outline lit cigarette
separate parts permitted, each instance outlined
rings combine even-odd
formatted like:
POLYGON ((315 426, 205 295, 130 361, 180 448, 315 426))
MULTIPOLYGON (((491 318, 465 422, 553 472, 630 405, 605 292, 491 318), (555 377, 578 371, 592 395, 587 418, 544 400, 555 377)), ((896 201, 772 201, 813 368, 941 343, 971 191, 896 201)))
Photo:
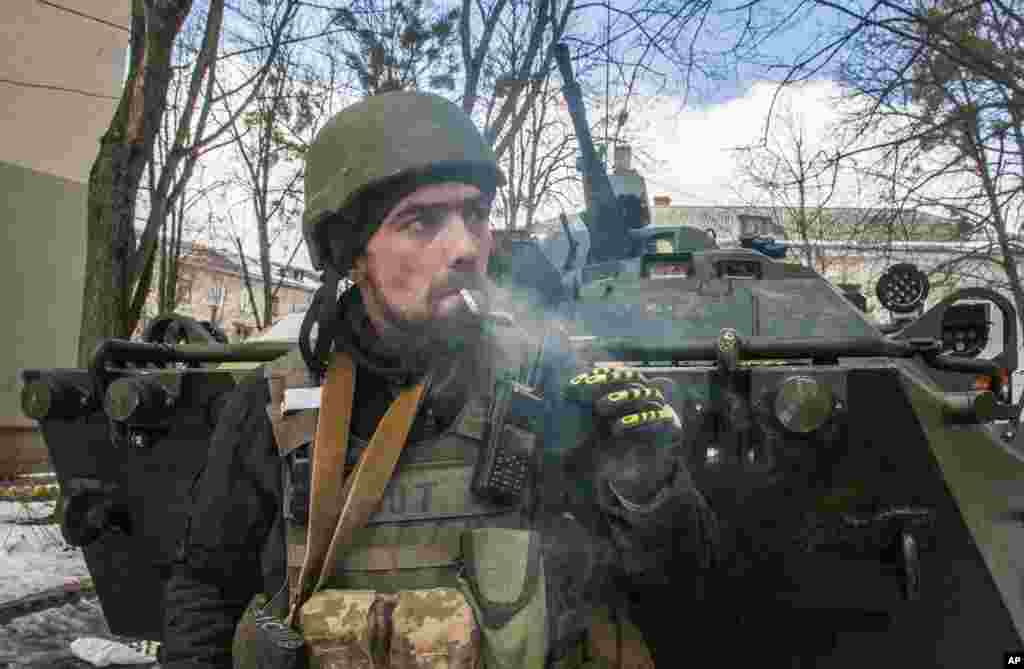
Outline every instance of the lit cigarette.
POLYGON ((480 308, 478 304, 468 289, 463 288, 459 291, 466 305, 470 312, 477 316, 482 316, 480 308))
POLYGON ((478 298, 474 297, 473 292, 466 288, 460 289, 459 293, 464 301, 468 310, 475 316, 484 320, 488 320, 503 326, 511 326, 514 322, 510 315, 502 312, 486 311, 482 309, 478 298))

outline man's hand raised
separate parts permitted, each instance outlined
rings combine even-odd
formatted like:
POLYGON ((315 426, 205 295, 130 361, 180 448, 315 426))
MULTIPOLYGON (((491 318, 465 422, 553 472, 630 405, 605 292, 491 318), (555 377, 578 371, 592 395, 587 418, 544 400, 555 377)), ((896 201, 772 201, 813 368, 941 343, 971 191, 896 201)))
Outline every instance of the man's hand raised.
POLYGON ((572 378, 564 390, 567 401, 592 408, 594 420, 593 429, 588 440, 594 450, 595 486, 601 505, 622 506, 632 512, 656 504, 659 492, 671 481, 675 467, 672 448, 683 437, 683 426, 670 401, 676 386, 670 379, 648 379, 636 370, 600 367, 572 378))

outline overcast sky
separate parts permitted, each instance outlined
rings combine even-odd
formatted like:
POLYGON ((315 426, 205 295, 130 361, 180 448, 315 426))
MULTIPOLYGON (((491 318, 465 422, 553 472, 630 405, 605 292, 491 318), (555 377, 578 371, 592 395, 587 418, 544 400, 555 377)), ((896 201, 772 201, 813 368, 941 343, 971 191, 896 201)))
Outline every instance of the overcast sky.
MULTIPOLYGON (((643 130, 637 132, 636 139, 638 159, 634 165, 646 177, 649 195, 670 195, 673 204, 698 205, 746 204, 738 192, 736 148, 762 141, 769 111, 778 86, 771 82, 755 82, 742 95, 720 103, 693 106, 680 110, 678 99, 660 99, 640 106, 643 130)), ((828 140, 829 126, 837 119, 833 99, 839 90, 832 82, 820 81, 787 89, 784 95, 791 108, 802 116, 811 144, 822 145, 828 140)))
MULTIPOLYGON (((750 200, 739 193, 735 148, 758 142, 764 133, 767 115, 776 91, 775 83, 757 78, 782 74, 763 67, 744 66, 725 79, 694 81, 688 97, 635 98, 630 107, 629 136, 634 146, 634 165, 647 180, 648 196, 669 195, 674 205, 714 205, 743 204, 750 200)), ((828 81, 819 81, 788 90, 789 105, 802 116, 812 143, 828 136, 828 125, 836 119, 831 99, 839 90, 828 81)), ((812 45, 816 31, 828 17, 822 15, 794 23, 793 28, 768 45, 766 56, 784 62, 812 45)), ((247 248, 249 254, 256 255, 255 233, 250 204, 245 203, 245 192, 237 190, 211 199, 210 206, 223 217, 229 205, 238 227, 252 232, 247 248)), ((238 170, 240 164, 229 149, 207 157, 204 161, 210 179, 238 170)), ((731 44, 728 26, 721 23, 708 30, 701 41, 710 54, 731 44)), ((274 260, 286 261, 293 244, 284 244, 273 249, 274 260)), ((603 84, 601 67, 589 74, 590 85, 603 84)), ((588 109, 589 119, 593 124, 604 110, 588 109)), ((295 257, 298 264, 307 267, 308 259, 303 250, 295 257)), ((769 4, 786 6, 789 0, 769 0, 769 4)), ((541 219, 556 215, 558 211, 542 212, 541 219)), ((207 215, 198 207, 195 216, 203 220, 207 215)), ((587 106, 600 105, 603 100, 590 99, 587 106)), ((232 76, 222 69, 221 76, 232 76)))
MULTIPOLYGON (((633 165, 646 178, 649 196, 670 195, 673 205, 723 205, 747 203, 739 188, 735 148, 761 141, 776 85, 770 82, 757 82, 749 86, 743 94, 719 103, 682 105, 680 98, 658 98, 635 104, 631 123, 635 147, 633 165)), ((832 82, 818 81, 790 89, 785 95, 792 109, 801 115, 812 143, 825 142, 829 133, 829 125, 837 119, 833 100, 839 89, 832 82)), ((216 207, 221 211, 228 202, 235 203, 234 214, 239 222, 249 219, 250 207, 244 203, 244 193, 213 198, 216 207)), ((206 163, 211 174, 219 170, 229 171, 237 166, 228 150, 206 163)), ((306 254, 301 250, 296 258, 301 266, 307 266, 306 254)), ((277 257, 284 249, 275 249, 275 260, 285 260, 277 257)), ((255 244, 249 247, 255 254, 255 244)), ((836 203, 857 204, 849 201, 836 203)))

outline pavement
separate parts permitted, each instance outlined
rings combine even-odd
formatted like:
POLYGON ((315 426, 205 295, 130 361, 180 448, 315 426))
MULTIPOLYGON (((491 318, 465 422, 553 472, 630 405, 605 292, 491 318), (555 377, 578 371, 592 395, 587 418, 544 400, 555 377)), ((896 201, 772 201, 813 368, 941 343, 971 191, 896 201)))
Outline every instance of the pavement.
MULTIPOLYGON (((80 637, 96 637, 124 642, 131 641, 110 633, 98 599, 95 595, 87 595, 76 601, 15 618, 0 629, 0 669, 91 669, 93 665, 74 656, 70 649, 71 642, 80 637)), ((159 663, 144 665, 107 665, 108 669, 141 668, 159 669, 159 663)))
MULTIPOLYGON (((37 501, 35 497, 17 500, 8 495, 0 499, 0 669, 88 669, 94 665, 74 657, 69 645, 80 637, 96 637, 123 642, 133 641, 111 633, 104 617, 101 604, 94 592, 87 591, 88 572, 81 549, 68 546, 62 539, 59 527, 48 522, 54 506, 52 501, 37 501), (77 591, 74 597, 39 597, 47 593, 77 591), (31 607, 22 605, 30 600, 31 607)), ((155 662, 145 665, 106 665, 110 667, 159 667, 155 662)))

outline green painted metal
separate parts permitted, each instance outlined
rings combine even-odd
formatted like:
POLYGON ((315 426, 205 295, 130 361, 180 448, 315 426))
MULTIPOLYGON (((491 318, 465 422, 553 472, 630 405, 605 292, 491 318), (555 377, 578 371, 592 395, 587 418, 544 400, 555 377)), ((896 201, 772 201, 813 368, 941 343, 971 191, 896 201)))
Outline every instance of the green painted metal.
POLYGON ((8 425, 21 417, 18 370, 35 366, 73 366, 75 359, 81 309, 84 263, 84 223, 86 190, 83 184, 0 161, 0 215, 5 241, 0 247, 0 302, 9 318, 0 333, 0 425, 8 425))
POLYGON ((971 425, 950 426, 944 412, 944 394, 937 384, 910 363, 901 363, 900 368, 902 381, 951 494, 955 497, 960 511, 1012 617, 1018 633, 1024 638, 1024 527, 1015 517, 1024 507, 1024 459, 1011 451, 994 426, 986 423, 971 425))

